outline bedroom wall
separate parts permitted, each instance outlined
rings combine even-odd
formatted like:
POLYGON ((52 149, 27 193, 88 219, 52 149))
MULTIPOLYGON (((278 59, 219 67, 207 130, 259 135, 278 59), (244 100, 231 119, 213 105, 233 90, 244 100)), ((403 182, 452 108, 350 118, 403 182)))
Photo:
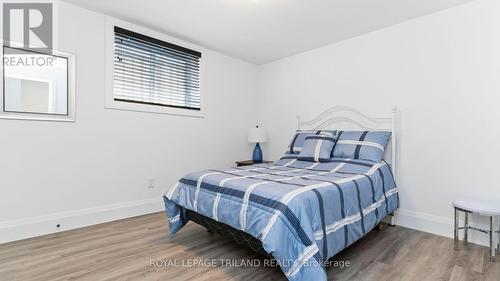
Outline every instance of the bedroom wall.
POLYGON ((250 157, 251 148, 246 139, 247 128, 253 125, 251 120, 256 82, 257 66, 234 59, 204 48, 200 48, 203 54, 202 77, 202 94, 206 117, 198 118, 105 109, 104 104, 105 76, 104 70, 105 16, 60 1, 59 6, 59 49, 76 54, 76 123, 67 123, 9 120, 0 120, 0 243, 4 242, 57 231, 56 224, 61 224, 60 231, 121 218, 163 210, 161 195, 180 177, 186 172, 215 166, 228 166, 236 161, 250 157), (156 179, 156 188, 147 189, 149 177, 156 179))
MULTIPOLYGON (((257 116, 268 131, 270 142, 263 147, 267 159, 278 159, 285 149, 295 129, 295 117, 298 113, 305 119, 310 119, 329 106, 347 105, 374 116, 390 114, 392 107, 397 106, 399 110, 399 180, 401 209, 397 217, 398 224, 447 236, 452 235, 452 215, 451 200, 460 197, 472 197, 500 199, 497 171, 500 148, 496 143, 500 136, 500 96, 500 36, 498 30, 500 23, 500 2, 493 0, 480 0, 410 21, 345 41, 303 53, 259 67, 257 116)), ((472 240, 484 244, 487 240, 483 236, 473 235, 472 240)), ((473 218, 474 222, 482 224, 483 220, 473 218)))

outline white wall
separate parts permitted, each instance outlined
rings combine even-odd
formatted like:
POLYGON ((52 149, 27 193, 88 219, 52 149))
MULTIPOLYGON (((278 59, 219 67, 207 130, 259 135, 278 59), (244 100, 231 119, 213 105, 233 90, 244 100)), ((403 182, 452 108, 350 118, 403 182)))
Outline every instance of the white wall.
POLYGON ((246 130, 252 125, 251 120, 256 83, 256 66, 220 54, 200 47, 203 62, 201 78, 203 101, 206 117, 198 118, 104 109, 105 74, 104 70, 105 16, 61 2, 59 6, 59 50, 76 54, 76 93, 77 99, 76 122, 70 123, 6 120, 0 120, 0 243, 55 231, 57 223, 61 223, 62 230, 154 211, 162 210, 161 195, 186 172, 216 166, 227 166, 239 160, 248 158, 252 150, 246 139, 246 130), (147 190, 148 178, 156 178, 156 188, 147 190))
POLYGON ((452 214, 451 201, 458 197, 475 197, 500 199, 500 186, 497 173, 500 148, 497 144, 500 134, 500 38, 498 28, 500 24, 500 2, 495 0, 481 0, 423 17, 391 27, 264 65, 259 69, 258 94, 258 115, 270 134, 270 142, 263 148, 273 160, 282 155, 295 129, 295 117, 298 113, 305 119, 311 118, 326 108, 335 105, 348 105, 372 115, 389 115, 392 107, 397 106, 400 111, 399 134, 399 180, 401 208, 397 221, 403 225, 448 236, 452 234, 451 218, 452 214))

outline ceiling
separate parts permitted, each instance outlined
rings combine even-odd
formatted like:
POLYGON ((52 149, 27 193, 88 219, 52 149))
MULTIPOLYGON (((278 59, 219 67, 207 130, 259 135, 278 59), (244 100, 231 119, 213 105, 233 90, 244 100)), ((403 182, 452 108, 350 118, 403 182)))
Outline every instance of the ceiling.
POLYGON ((301 0, 125 0, 64 0, 76 5, 142 25, 243 60, 257 64, 262 64, 315 48, 343 40, 467 2, 472 0, 301 0))

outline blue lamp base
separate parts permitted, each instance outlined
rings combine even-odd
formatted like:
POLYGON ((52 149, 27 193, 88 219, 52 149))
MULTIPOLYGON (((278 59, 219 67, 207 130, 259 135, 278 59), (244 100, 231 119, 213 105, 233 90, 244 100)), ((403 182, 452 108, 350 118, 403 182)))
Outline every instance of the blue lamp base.
POLYGON ((252 160, 255 162, 259 162, 259 163, 263 161, 263 159, 262 150, 259 144, 260 143, 256 143, 255 147, 253 151, 253 155, 252 160))

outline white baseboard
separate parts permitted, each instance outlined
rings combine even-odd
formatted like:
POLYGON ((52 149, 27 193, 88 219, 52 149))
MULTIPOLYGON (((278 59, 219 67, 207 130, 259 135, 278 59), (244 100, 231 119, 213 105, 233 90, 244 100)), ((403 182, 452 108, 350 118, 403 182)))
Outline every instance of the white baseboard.
MULTIPOLYGON (((57 213, 22 219, 0 222, 0 244, 67 230, 74 229, 97 224, 142 215, 157 212, 164 210, 162 198, 147 199, 127 202, 65 212, 57 213), (55 226, 60 223, 59 229, 55 226)), ((396 225, 447 237, 453 238, 453 219, 429 214, 411 211, 403 209, 399 209, 396 213, 396 225)), ((488 246, 488 239, 487 235, 471 231, 469 238, 469 242, 481 245, 488 246)), ((487 228, 484 223, 479 220, 476 225, 483 228, 487 228)))
POLYGON ((158 212, 164 210, 162 198, 155 198, 126 202, 95 207, 51 214, 21 219, 0 222, 0 244, 62 231, 74 229, 97 224, 151 213, 158 212), (55 227, 59 224, 59 228, 55 227))
MULTIPOLYGON (((396 225, 430 233, 451 238, 453 238, 454 224, 453 218, 444 217, 401 209, 396 212, 396 225)), ((489 247, 489 237, 487 235, 473 231, 469 231, 469 242, 489 247)), ((471 224, 484 229, 488 229, 488 226, 479 218, 471 218, 471 224)), ((460 239, 462 236, 464 231, 461 231, 460 239)))

